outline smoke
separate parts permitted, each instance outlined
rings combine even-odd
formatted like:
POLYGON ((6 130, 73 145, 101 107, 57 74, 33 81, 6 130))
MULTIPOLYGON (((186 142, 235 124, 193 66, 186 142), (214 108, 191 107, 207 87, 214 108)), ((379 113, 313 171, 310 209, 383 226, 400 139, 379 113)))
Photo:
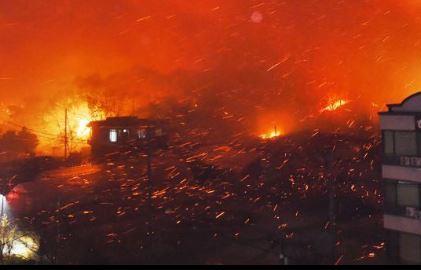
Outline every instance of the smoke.
POLYGON ((335 96, 357 101, 352 109, 366 113, 374 103, 381 107, 386 103, 397 102, 421 87, 419 72, 421 48, 421 20, 415 15, 420 7, 415 1, 250 1, 246 0, 156 1, 105 0, 89 1, 73 0, 53 1, 0 0, 0 100, 9 113, 0 119, 9 117, 19 124, 50 134, 43 116, 67 99, 84 100, 93 108, 102 108, 109 116, 135 113, 150 116, 154 114, 168 115, 187 106, 198 118, 197 122, 208 126, 221 124, 205 119, 221 119, 236 132, 242 129, 259 133, 269 125, 278 124, 288 131, 300 128, 302 119, 317 112, 329 97, 335 96))

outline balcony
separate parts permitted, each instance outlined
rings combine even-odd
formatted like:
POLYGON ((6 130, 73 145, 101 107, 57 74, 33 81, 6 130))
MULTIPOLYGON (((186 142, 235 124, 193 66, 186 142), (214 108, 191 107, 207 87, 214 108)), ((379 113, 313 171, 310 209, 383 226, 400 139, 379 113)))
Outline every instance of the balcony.
POLYGON ((397 165, 391 165, 386 163, 388 162, 384 162, 382 166, 382 177, 385 179, 390 179, 406 181, 410 181, 418 183, 421 183, 421 167, 416 167, 397 165))
POLYGON ((409 217, 391 214, 386 214, 385 212, 384 217, 384 226, 386 229, 404 232, 414 234, 421 235, 421 220, 409 217))

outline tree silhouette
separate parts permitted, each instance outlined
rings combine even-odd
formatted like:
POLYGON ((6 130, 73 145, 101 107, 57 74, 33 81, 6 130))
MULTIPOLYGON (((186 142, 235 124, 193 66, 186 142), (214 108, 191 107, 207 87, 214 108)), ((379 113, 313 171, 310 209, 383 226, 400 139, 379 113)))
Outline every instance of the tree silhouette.
POLYGON ((0 152, 7 152, 12 156, 16 156, 22 154, 34 154, 39 141, 36 135, 26 128, 24 126, 20 131, 16 132, 11 130, 7 131, 0 136, 0 152))

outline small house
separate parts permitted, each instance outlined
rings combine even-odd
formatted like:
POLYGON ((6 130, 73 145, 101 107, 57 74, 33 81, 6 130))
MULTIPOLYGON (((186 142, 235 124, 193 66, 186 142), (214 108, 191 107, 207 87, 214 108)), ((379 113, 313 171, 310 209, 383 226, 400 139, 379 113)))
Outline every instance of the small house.
POLYGON ((109 117, 104 120, 90 122, 88 125, 91 129, 91 135, 89 142, 93 153, 98 154, 118 150, 124 148, 129 148, 135 146, 144 146, 152 144, 155 146, 165 146, 167 139, 168 124, 163 120, 140 119, 140 118, 133 116, 125 116, 123 117, 109 117))

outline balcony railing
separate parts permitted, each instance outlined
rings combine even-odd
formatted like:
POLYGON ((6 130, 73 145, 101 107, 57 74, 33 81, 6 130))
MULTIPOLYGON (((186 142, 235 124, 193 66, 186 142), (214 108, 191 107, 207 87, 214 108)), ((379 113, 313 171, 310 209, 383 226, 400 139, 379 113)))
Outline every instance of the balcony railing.
POLYGON ((406 167, 421 168, 421 157, 415 156, 408 156, 384 155, 383 158, 383 164, 388 165, 401 166, 406 167))
POLYGON ((384 213, 392 215, 405 217, 420 220, 421 222, 421 212, 420 208, 407 206, 403 206, 393 205, 395 206, 389 205, 385 205, 384 213))

